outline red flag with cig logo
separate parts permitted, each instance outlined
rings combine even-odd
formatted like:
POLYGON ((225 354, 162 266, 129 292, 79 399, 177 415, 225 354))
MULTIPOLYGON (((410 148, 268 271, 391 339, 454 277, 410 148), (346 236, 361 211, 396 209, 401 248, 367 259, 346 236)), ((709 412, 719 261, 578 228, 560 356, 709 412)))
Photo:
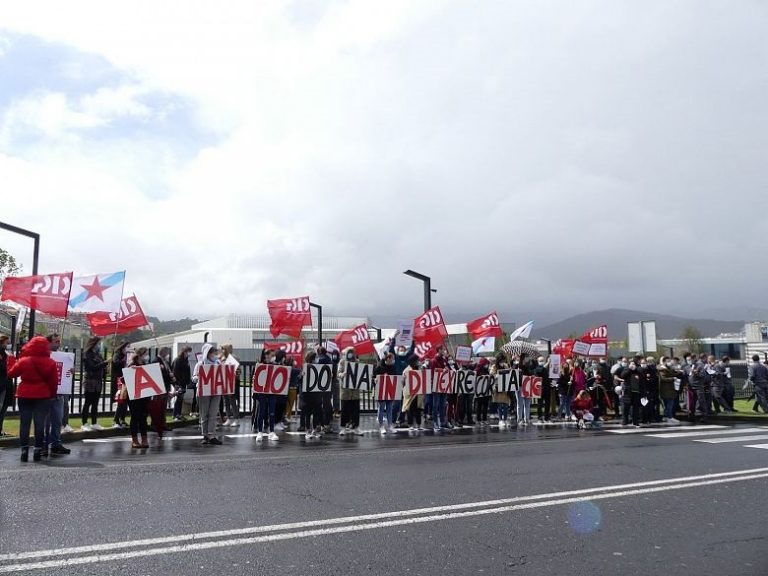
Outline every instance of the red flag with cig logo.
POLYGON ((571 357, 573 354, 573 347, 576 340, 570 339, 558 339, 554 344, 552 350, 553 354, 558 354, 565 358, 571 357))
POLYGON ((303 341, 299 340, 294 341, 274 342, 264 342, 264 349, 268 351, 276 351, 281 350, 285 351, 287 357, 288 357, 295 361, 298 367, 303 367, 305 346, 303 341))
POLYGON ((496 337, 503 338, 503 334, 497 314, 495 311, 487 315, 467 323, 467 331, 471 336, 473 341, 481 338, 492 337, 496 337))
POLYGON ((346 347, 353 347, 357 356, 362 356, 368 354, 375 354, 374 344, 370 338, 366 324, 362 324, 349 330, 340 333, 334 340, 339 349, 343 351, 346 347))
POLYGON ((270 331, 273 337, 277 337, 282 334, 295 338, 300 338, 303 327, 312 325, 310 303, 310 296, 273 300, 267 300, 268 311, 271 319, 270 331))
POLYGON ((58 317, 66 318, 72 284, 73 272, 21 277, 8 277, 4 279, 1 300, 8 300, 29 308, 58 317))
POLYGON ((414 340, 414 351, 420 359, 428 359, 434 357, 438 349, 443 343, 448 334, 440 309, 436 306, 428 310, 414 320, 413 338, 414 340))
POLYGON ((586 343, 591 344, 608 344, 607 325, 601 325, 584 333, 579 340, 586 343))
POLYGON ((135 295, 122 300, 119 311, 115 313, 99 312, 87 314, 86 318, 90 326, 92 333, 96 336, 106 336, 116 334, 124 334, 148 325, 149 323, 135 295))

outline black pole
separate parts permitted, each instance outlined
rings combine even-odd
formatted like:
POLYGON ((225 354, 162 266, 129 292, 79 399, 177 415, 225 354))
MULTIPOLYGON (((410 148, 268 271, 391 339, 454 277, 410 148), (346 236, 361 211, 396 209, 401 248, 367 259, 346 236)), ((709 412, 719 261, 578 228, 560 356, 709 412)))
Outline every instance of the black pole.
POLYGON ((17 316, 10 316, 11 322, 11 330, 10 339, 12 350, 16 351, 16 326, 17 316))
MULTIPOLYGON (((33 263, 32 274, 37 276, 38 272, 40 238, 40 234, 8 224, 0 222, 0 229, 4 229, 11 232, 31 238, 34 240, 33 256, 33 263)), ((33 338, 35 331, 35 323, 36 315, 34 309, 30 309, 29 323, 29 339, 33 338)))
POLYGON ((427 277, 424 280, 424 311, 431 309, 431 279, 427 277))
POLYGON ((323 325, 322 306, 315 303, 310 302, 310 306, 316 308, 318 312, 317 314, 318 320, 318 328, 317 332, 318 336, 318 345, 323 347, 323 340, 322 342, 323 334, 323 325))

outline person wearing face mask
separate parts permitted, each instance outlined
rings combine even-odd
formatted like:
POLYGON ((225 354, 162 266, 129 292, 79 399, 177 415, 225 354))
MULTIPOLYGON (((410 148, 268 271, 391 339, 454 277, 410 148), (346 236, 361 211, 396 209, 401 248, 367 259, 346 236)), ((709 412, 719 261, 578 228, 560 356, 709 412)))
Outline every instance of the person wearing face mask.
MULTIPOLYGON (((380 429, 380 434, 383 436, 389 433, 394 433, 393 410, 393 406, 394 402, 390 400, 379 401, 377 418, 380 429)), ((387 353, 374 370, 374 375, 395 375, 395 361, 394 357, 391 353, 387 353)))
POLYGON ((537 404, 537 418, 539 422, 550 422, 551 414, 551 380, 549 374, 549 362, 545 360, 543 356, 537 357, 537 364, 534 370, 533 375, 542 379, 541 399, 540 397, 537 404))
MULTIPOLYGON (((391 338, 388 352, 393 354, 395 375, 402 375, 407 367, 410 363, 410 359, 414 356, 414 348, 415 344, 413 340, 409 349, 404 346, 395 346, 399 331, 396 331, 394 336, 391 338)), ((402 407, 403 401, 395 401, 393 405, 393 413, 399 427, 405 427, 406 412, 402 407)))
MULTIPOLYGON (((111 393, 111 399, 115 398, 119 389, 118 382, 122 377, 122 371, 127 365, 127 350, 130 342, 124 341, 117 346, 112 355, 110 371, 111 393)), ((117 404, 114 415, 114 427, 124 428, 128 428, 126 421, 129 405, 128 401, 117 404)))
POLYGON ((764 412, 768 413, 768 367, 761 363, 759 355, 756 354, 752 356, 752 362, 748 367, 748 381, 753 384, 757 402, 764 412))
MULTIPOLYGON (((216 435, 216 425, 218 408, 222 397, 221 395, 216 395, 205 397, 197 397, 201 430, 203 436, 202 445, 223 445, 216 435)), ((202 354, 201 358, 194 367, 192 380, 196 385, 199 380, 199 372, 202 366, 209 365, 219 365, 220 361, 216 354, 217 350, 211 343, 205 343, 202 348, 202 354)))
POLYGON ((717 362, 714 355, 708 356, 708 370, 711 376, 712 383, 711 388, 714 405, 714 411, 717 415, 722 411, 729 414, 731 410, 725 398, 726 378, 726 366, 721 362, 717 362))
POLYGON ((222 414, 223 427, 231 427, 235 428, 239 427, 239 405, 238 401, 239 393, 239 373, 240 363, 232 353, 233 349, 232 344, 224 344, 221 348, 220 360, 221 364, 234 367, 236 375, 235 378, 235 393, 230 395, 223 396, 223 408, 226 415, 226 420, 222 414))
POLYGON ((621 419, 621 404, 622 406, 620 395, 616 390, 621 388, 623 381, 621 381, 621 373, 628 365, 627 357, 621 356, 610 369, 610 377, 605 381, 611 384, 609 389, 615 410, 614 419, 621 419))
MULTIPOLYGON (((422 421, 423 404, 425 395, 418 394, 416 395, 410 395, 407 386, 404 386, 403 395, 403 412, 407 413, 407 419, 410 432, 417 432, 423 430, 422 421)), ((402 374, 407 379, 409 371, 420 370, 419 359, 414 355, 410 357, 409 364, 402 374)))
POLYGON ((730 365, 730 358, 727 356, 723 356, 720 361, 720 365, 723 373, 723 394, 722 392, 723 399, 730 412, 739 412, 734 408, 735 390, 732 379, 730 365))
POLYGON ((701 423, 706 423, 711 407, 711 401, 709 398, 709 390, 711 379, 706 361, 706 357, 697 359, 692 355, 689 379, 689 386, 693 393, 694 399, 693 407, 691 413, 693 420, 700 419, 701 423))
POLYGON ((16 362, 16 358, 11 352, 9 341, 11 341, 7 335, 0 335, 0 437, 4 437, 9 436, 3 430, 4 419, 7 409, 10 404, 8 400, 11 396, 13 391, 12 388, 13 384, 12 380, 8 377, 8 371, 13 367, 16 362))
POLYGON ((673 360, 667 357, 661 357, 658 369, 659 389, 660 398, 664 406, 664 414, 663 421, 669 424, 676 425, 680 423, 675 417, 675 413, 677 406, 677 397, 678 393, 675 387, 675 382, 677 378, 677 374, 674 370, 673 360))
POLYGON ((85 346, 83 355, 84 375, 84 380, 82 384, 83 400, 81 411, 82 431, 104 430, 98 423, 98 403, 101 396, 108 361, 103 358, 98 348, 101 338, 97 337, 92 337, 85 346), (87 425, 89 414, 91 419, 91 425, 87 425))
MULTIPOLYGON (((436 432, 453 429, 451 425, 447 420, 447 394, 433 392, 431 396, 432 407, 431 405, 433 429, 436 432)), ((430 369, 435 370, 448 370, 448 352, 444 346, 440 346, 437 351, 437 355, 430 361, 430 369)))
POLYGON ((649 402, 643 408, 643 423, 656 423, 661 421, 661 417, 659 411, 660 406, 658 373, 654 357, 649 357, 641 360, 641 376, 645 385, 645 396, 649 402))
POLYGON ((188 388, 194 392, 194 388, 191 383, 191 370, 188 355, 193 349, 187 345, 181 348, 178 356, 173 361, 171 367, 173 375, 176 396, 175 397, 173 412, 174 421, 179 422, 183 420, 183 411, 184 397, 188 388))
POLYGON ((572 364, 572 360, 568 359, 561 366, 560 375, 558 379, 558 417, 567 421, 571 419, 572 383, 571 385, 572 364))
MULTIPOLYGON (((340 424, 341 429, 339 433, 342 436, 348 433, 359 435, 363 434, 359 427, 360 419, 360 390, 352 389, 340 388, 341 415, 340 424)), ((359 362, 353 346, 343 349, 338 367, 338 379, 343 382, 347 374, 348 364, 359 362)))
POLYGON ((162 439, 164 432, 167 430, 165 420, 165 411, 168 401, 168 397, 174 385, 174 378, 169 359, 170 357, 170 348, 166 347, 162 347, 159 351, 158 356, 154 361, 160 365, 165 390, 165 394, 152 397, 148 403, 148 411, 150 418, 151 427, 158 435, 159 439, 162 439))
MULTIPOLYGON (((256 414, 256 421, 255 425, 256 433, 256 441, 261 442, 266 435, 269 441, 279 441, 279 439, 275 431, 275 419, 277 399, 277 395, 260 393, 255 395, 258 407, 256 414), (264 431, 266 426, 268 426, 269 432, 264 431)), ((265 356, 265 363, 272 364, 276 363, 277 356, 274 351, 269 351, 265 356)))
MULTIPOLYGON (((508 427, 509 423, 508 419, 510 407, 510 394, 507 392, 498 392, 494 384, 494 390, 492 398, 494 404, 495 404, 499 421, 498 425, 500 430, 508 427)), ((503 371, 508 371, 510 367, 504 352, 499 352, 496 356, 490 368, 489 372, 494 378, 503 371)))
POLYGON ((623 418, 622 425, 628 427, 631 415, 632 425, 636 427, 640 427, 641 393, 641 377, 639 373, 639 365, 634 361, 628 363, 628 366, 622 370, 620 377, 622 384, 621 397, 623 418))

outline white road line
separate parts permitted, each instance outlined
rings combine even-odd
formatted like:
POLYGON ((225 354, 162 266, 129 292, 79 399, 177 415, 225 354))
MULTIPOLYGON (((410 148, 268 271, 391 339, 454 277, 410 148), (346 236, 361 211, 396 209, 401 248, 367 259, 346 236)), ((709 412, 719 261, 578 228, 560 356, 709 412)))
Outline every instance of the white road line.
POLYGON ((768 449, 768 444, 759 444, 755 445, 746 445, 745 447, 749 448, 768 449))
MULTIPOLYGON (((747 475, 739 475, 722 478, 650 487, 633 490, 612 491, 607 493, 555 499, 459 512, 453 512, 375 522, 292 532, 287 532, 227 540, 217 540, 164 547, 157 547, 127 552, 77 557, 33 563, 11 564, 0 567, 0 573, 6 573, 55 568, 67 566, 103 563, 136 558, 220 548, 250 545, 259 543, 321 536, 446 520, 555 506, 579 502, 632 496, 704 486, 768 478, 768 472, 747 475)), ((52 554, 38 553, 41 558, 52 554)))
POLYGON ((768 474, 768 467, 657 480, 556 492, 491 500, 364 515, 351 516, 302 522, 254 527, 181 535, 177 535, 130 541, 123 541, 84 546, 36 551, 0 554, 0 562, 33 558, 97 552, 136 547, 173 543, 183 540, 193 541, 295 529, 385 519, 487 507, 537 500, 576 496, 585 496, 605 492, 638 489, 649 487, 735 477, 758 474, 768 474))
POLYGON ((702 431, 682 432, 655 434, 647 434, 648 437, 659 438, 684 438, 702 436, 708 436, 725 435, 749 433, 760 432, 765 432, 766 428, 742 428, 740 429, 735 429, 715 431, 702 431))
POLYGON ((689 430, 695 428, 696 430, 713 429, 722 429, 728 427, 721 425, 698 425, 696 426, 687 425, 683 426, 665 426, 653 428, 639 428, 615 429, 605 430, 608 432, 616 434, 630 434, 647 433, 651 430, 689 430))
POLYGON ((115 438, 93 439, 85 439, 81 441, 84 443, 113 443, 130 442, 131 438, 118 437, 120 438, 115 438))
POLYGON ((200 435, 181 435, 177 436, 164 436, 162 440, 164 441, 187 440, 202 440, 204 436, 200 435))
POLYGON ((694 442, 714 444, 725 443, 743 442, 754 441, 768 441, 768 435, 762 434, 764 435, 741 436, 733 437, 718 438, 698 439, 693 439, 694 442))

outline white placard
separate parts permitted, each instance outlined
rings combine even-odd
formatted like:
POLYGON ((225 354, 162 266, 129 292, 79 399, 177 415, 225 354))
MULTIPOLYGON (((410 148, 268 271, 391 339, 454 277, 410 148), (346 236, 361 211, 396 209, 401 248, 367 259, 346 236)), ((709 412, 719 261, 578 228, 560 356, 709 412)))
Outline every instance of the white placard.
POLYGON ((408 348, 412 345, 413 341, 413 321, 407 322, 401 322, 398 327, 398 333, 395 341, 396 346, 402 346, 408 348))
POLYGON ((130 400, 145 398, 161 395, 165 393, 161 368, 159 363, 152 363, 147 365, 127 367, 122 370, 123 378, 125 382, 128 394, 130 400))
POLYGON ((74 353, 61 352, 57 351, 51 353, 51 357, 56 364, 59 384, 57 394, 62 395, 72 395, 74 372, 75 357, 74 353))
POLYGON ((578 355, 585 356, 589 355, 590 345, 584 342, 576 340, 573 345, 573 352, 578 355))
POLYGON ((549 356, 549 375, 551 379, 559 379, 560 375, 561 367, 561 356, 558 354, 553 354, 549 356))
POLYGON ((470 362, 472 357, 472 348, 468 346, 457 346, 455 352, 455 359, 457 363, 465 364, 470 362))

